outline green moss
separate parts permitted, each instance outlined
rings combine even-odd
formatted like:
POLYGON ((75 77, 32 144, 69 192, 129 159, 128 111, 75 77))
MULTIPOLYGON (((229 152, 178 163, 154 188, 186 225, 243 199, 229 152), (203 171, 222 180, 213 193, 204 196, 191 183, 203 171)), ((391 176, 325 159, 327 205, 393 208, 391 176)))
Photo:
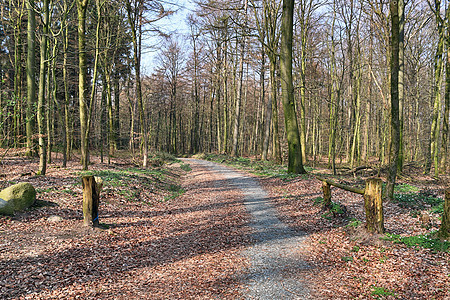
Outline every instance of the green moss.
POLYGON ((403 237, 399 235, 391 234, 387 234, 382 239, 394 242, 395 243, 400 243, 404 244, 409 247, 414 248, 422 248, 433 249, 434 251, 449 252, 450 250, 450 242, 446 241, 442 241, 439 239, 434 238, 435 232, 426 235, 410 236, 403 237))
POLYGON ((380 296, 375 298, 380 299, 381 299, 387 296, 392 296, 396 297, 396 296, 393 289, 392 291, 383 287, 372 286, 372 290, 371 295, 374 296, 380 296))

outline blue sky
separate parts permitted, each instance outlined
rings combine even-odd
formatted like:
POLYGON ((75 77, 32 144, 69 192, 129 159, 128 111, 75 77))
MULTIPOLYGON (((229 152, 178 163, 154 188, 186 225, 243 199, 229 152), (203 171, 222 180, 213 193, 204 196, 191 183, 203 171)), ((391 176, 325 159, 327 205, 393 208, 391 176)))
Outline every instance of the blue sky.
MULTIPOLYGON (((177 12, 169 17, 157 22, 157 25, 166 33, 176 34, 180 35, 187 34, 189 31, 186 20, 188 14, 192 12, 195 7, 195 3, 193 1, 185 0, 175 0, 172 2, 166 2, 165 7, 166 9, 176 10, 177 12)), ((152 73, 155 66, 155 58, 158 53, 158 46, 162 38, 158 37, 146 37, 143 41, 143 48, 144 46, 142 57, 142 73, 148 75, 152 73), (145 47, 144 43, 150 47, 145 47)))

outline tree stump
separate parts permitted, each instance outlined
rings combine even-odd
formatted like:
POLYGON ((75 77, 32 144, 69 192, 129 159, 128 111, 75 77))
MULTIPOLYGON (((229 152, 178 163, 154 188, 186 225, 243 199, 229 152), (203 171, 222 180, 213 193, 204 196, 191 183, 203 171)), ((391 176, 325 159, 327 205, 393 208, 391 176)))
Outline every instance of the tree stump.
POLYGON ((322 209, 329 209, 331 206, 331 185, 328 183, 324 181, 322 182, 323 198, 324 199, 323 202, 322 209))
POLYGON ((448 188, 445 192, 444 208, 441 225, 438 233, 438 237, 441 239, 448 239, 450 236, 450 188, 448 188))
POLYGON ((380 234, 384 233, 384 219, 383 215, 382 194, 382 180, 378 178, 371 178, 366 181, 366 184, 364 196, 364 202, 366 217, 366 229, 371 233, 376 233, 380 234))
POLYGON ((84 225, 89 226, 97 227, 99 224, 98 212, 99 200, 99 194, 97 191, 97 185, 94 176, 82 176, 83 198, 83 211, 84 225))

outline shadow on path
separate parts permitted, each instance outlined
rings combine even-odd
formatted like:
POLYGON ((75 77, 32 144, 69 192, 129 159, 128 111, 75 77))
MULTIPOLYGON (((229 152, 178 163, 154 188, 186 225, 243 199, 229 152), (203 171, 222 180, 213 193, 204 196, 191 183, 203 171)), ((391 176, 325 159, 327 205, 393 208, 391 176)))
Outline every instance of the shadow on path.
POLYGON ((252 230, 252 237, 255 242, 247 247, 243 254, 251 263, 244 280, 245 287, 242 292, 247 299, 310 299, 308 288, 301 281, 300 273, 308 269, 309 267, 297 251, 303 244, 305 233, 295 231, 291 229, 278 218, 276 210, 272 205, 267 194, 256 180, 223 166, 210 162, 195 160, 196 163, 208 166, 228 180, 233 188, 242 190, 245 198, 244 203, 248 212, 251 216, 250 226, 252 230))

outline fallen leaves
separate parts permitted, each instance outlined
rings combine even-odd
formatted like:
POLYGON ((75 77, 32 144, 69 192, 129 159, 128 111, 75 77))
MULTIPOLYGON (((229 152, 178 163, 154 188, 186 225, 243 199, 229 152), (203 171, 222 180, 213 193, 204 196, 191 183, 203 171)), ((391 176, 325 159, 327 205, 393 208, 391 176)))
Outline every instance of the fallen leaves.
MULTIPOLYGON (((140 180, 145 174, 126 174, 134 184, 128 186, 107 184, 100 202, 100 222, 110 228, 105 230, 87 228, 82 226, 80 179, 73 170, 51 169, 47 177, 20 178, 34 183, 39 189, 39 200, 54 204, 32 209, 12 217, 0 217, 1 252, 0 257, 0 298, 11 299, 211 299, 221 298, 239 299, 240 272, 247 265, 240 255, 241 248, 249 242, 246 226, 247 219, 240 192, 235 191, 223 192, 228 189, 226 182, 221 186, 214 186, 215 177, 208 171, 198 166, 188 173, 183 184, 185 192, 182 196, 165 201, 168 192, 160 187, 164 186, 170 187, 184 171, 173 165, 158 181, 140 180), (139 189, 139 199, 133 198, 128 191, 139 189), (56 222, 47 221, 50 216, 59 216, 63 219, 56 222)), ((95 164, 92 169, 110 170, 109 166, 95 164)))
MULTIPOLYGON (((320 182, 314 179, 285 181, 271 178, 261 180, 262 184, 268 190, 284 220, 295 229, 305 231, 309 234, 306 240, 308 247, 301 253, 313 267, 309 273, 305 275, 313 286, 315 299, 392 299, 450 299, 450 254, 421 248, 410 248, 403 244, 396 244, 365 235, 351 228, 345 227, 346 220, 339 218, 326 219, 322 217, 323 212, 314 203, 315 198, 322 196, 320 182)), ((413 217, 408 210, 400 208, 394 203, 389 203, 384 206, 385 216, 385 226, 389 232, 404 235, 412 235, 427 234, 429 230, 422 227, 418 219, 413 217)), ((364 222, 363 198, 359 195, 333 188, 332 193, 333 201, 337 201, 346 206, 350 218, 364 222)))

